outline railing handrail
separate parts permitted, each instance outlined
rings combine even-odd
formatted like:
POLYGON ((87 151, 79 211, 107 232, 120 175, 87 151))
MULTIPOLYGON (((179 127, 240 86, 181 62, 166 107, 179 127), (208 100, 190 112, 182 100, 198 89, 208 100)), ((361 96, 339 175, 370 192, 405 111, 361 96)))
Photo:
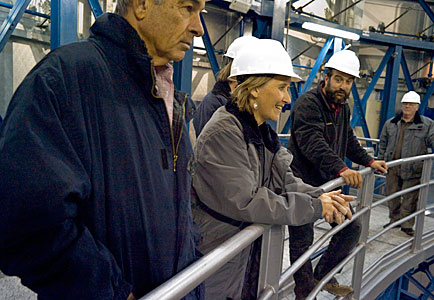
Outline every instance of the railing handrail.
MULTIPOLYGON (((271 227, 271 225, 265 225, 255 224, 246 228, 235 235, 169 280, 140 299, 143 300, 179 299, 187 294, 232 258, 263 234, 266 229, 271 227)), ((364 207, 358 210, 353 216, 352 220, 347 220, 341 224, 333 228, 326 233, 315 243, 295 262, 282 274, 278 284, 281 288, 289 278, 332 236, 347 226, 352 222, 370 211, 374 207, 378 205, 377 203, 368 207, 364 207)), ((389 168, 403 164, 434 159, 434 154, 428 154, 419 156, 400 159, 386 163, 389 168)), ((320 282, 320 286, 325 284, 327 278, 334 275, 333 271, 337 271, 360 251, 364 248, 366 244, 373 240, 370 239, 359 246, 335 268, 320 282)), ((326 192, 330 191, 345 184, 344 178, 338 178, 328 182, 321 186, 326 192)), ((402 194, 410 190, 414 190, 434 184, 434 180, 427 183, 423 183, 411 188, 396 193, 393 195, 402 194)), ((278 292, 266 288, 260 299, 269 299, 278 292)), ((410 218, 419 215, 428 208, 425 207, 424 210, 419 210, 399 222, 399 224, 410 218)), ((361 175, 364 176, 374 171, 368 167, 360 170, 361 175)), ((311 294, 314 298, 313 293, 319 291, 321 287, 317 287, 311 294)), ((383 233, 391 229, 392 225, 381 231, 383 233)), ((395 197, 389 195, 389 200, 395 197)))
POLYGON ((144 300, 179 299, 183 297, 216 271, 227 262, 258 238, 260 237, 266 228, 270 227, 270 225, 253 224, 249 226, 232 237, 206 255, 201 258, 149 293, 138 300, 144 300))

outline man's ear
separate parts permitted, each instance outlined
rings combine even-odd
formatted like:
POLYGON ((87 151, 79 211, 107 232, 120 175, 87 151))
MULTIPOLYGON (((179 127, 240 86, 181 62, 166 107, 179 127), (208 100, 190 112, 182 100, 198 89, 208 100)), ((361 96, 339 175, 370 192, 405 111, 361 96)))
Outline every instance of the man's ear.
POLYGON ((132 0, 133 11, 135 16, 137 20, 143 20, 146 16, 149 8, 148 7, 150 1, 148 0, 132 0))

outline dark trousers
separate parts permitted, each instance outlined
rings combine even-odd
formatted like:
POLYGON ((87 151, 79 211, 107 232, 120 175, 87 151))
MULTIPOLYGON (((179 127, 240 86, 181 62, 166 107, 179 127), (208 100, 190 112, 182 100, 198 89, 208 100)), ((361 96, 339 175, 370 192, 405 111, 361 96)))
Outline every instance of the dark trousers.
MULTIPOLYGON (((419 190, 417 190, 403 195, 401 200, 401 196, 393 199, 388 202, 389 210, 389 217, 392 223, 399 220, 415 212, 416 211, 418 198, 419 190)), ((386 178, 386 195, 390 195, 401 190, 411 187, 420 183, 420 178, 415 178, 403 180, 399 175, 399 167, 394 167, 389 169, 386 178)), ((414 227, 415 219, 413 218, 401 224, 401 228, 410 228, 414 227)))
MULTIPOLYGON (((361 225, 359 220, 355 220, 341 231, 334 235, 331 240, 327 249, 323 254, 315 269, 314 273, 310 259, 294 274, 295 287, 294 291, 297 299, 302 299, 308 296, 315 286, 314 279, 320 280, 340 262, 348 255, 358 242, 361 231, 361 225)), ((288 226, 289 230, 290 250, 290 260, 292 265, 312 244, 314 237, 313 223, 300 226, 288 226)), ((337 226, 333 222, 332 227, 337 226)))

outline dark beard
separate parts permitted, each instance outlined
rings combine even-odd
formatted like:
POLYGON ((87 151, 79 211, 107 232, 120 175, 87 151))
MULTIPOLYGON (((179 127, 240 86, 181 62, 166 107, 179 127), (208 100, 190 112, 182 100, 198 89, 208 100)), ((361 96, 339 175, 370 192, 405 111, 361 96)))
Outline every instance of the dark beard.
POLYGON ((328 101, 332 102, 330 103, 338 104, 343 103, 348 99, 349 95, 349 92, 348 94, 343 90, 338 90, 334 92, 332 92, 326 85, 325 90, 326 96, 328 101), (337 99, 336 95, 337 95, 338 92, 343 92, 345 96, 341 99, 337 99))

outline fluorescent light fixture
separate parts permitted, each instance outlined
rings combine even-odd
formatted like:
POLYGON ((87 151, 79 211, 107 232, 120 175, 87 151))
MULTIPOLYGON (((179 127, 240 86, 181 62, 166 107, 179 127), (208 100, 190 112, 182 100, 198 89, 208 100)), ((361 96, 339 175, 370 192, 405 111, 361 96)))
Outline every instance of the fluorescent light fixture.
POLYGON ((345 39, 358 40, 359 40, 360 36, 358 34, 351 32, 331 27, 314 23, 310 22, 305 22, 302 24, 302 28, 309 30, 318 32, 323 33, 329 35, 340 37, 345 39))

